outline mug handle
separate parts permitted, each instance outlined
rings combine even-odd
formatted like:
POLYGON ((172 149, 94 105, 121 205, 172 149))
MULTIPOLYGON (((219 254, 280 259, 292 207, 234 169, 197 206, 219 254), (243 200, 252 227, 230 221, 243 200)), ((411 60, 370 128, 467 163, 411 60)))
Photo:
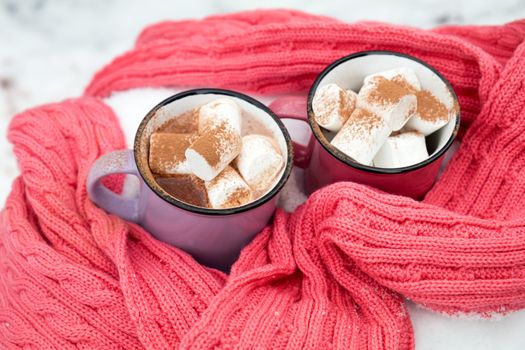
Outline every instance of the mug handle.
POLYGON ((89 172, 86 183, 88 195, 95 204, 109 212, 129 221, 138 222, 138 209, 139 197, 130 198, 114 193, 102 184, 100 180, 107 175, 116 174, 129 174, 134 175, 140 178, 134 159, 134 155, 132 150, 118 150, 103 155, 94 162, 89 172))
MULTIPOLYGON (((307 108, 307 102, 305 98, 300 96, 283 96, 273 101, 268 107, 281 119, 296 119, 308 123, 307 108)), ((294 155, 294 164, 303 169, 307 167, 310 161, 311 156, 314 144, 314 136, 311 132, 310 138, 306 146, 298 143, 292 140, 294 155)))

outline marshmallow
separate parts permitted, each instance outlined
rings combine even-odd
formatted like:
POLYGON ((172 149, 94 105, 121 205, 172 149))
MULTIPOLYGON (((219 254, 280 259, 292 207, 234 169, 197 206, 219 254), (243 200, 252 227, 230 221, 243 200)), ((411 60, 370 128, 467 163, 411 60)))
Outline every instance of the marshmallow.
POLYGON ((365 85, 369 83, 375 77, 380 76, 397 83, 403 85, 409 89, 413 90, 413 92, 421 90, 421 86, 418 78, 414 70, 410 68, 405 67, 401 67, 373 74, 365 77, 364 82, 365 85))
POLYGON ((400 130, 416 110, 417 104, 416 95, 409 89, 401 84, 389 80, 381 76, 376 76, 368 80, 361 89, 358 95, 357 107, 366 109, 382 117, 394 132, 400 130))
POLYGON ((356 102, 356 93, 350 90, 345 90, 334 84, 328 84, 317 89, 312 102, 312 106, 316 122, 322 127, 330 131, 338 131, 340 130, 355 108, 356 102))
POLYGON ((162 133, 154 133, 150 136, 149 159, 149 165, 152 172, 159 174, 187 174, 191 172, 188 166, 185 155, 185 151, 196 138, 196 135, 190 134, 162 133))
POLYGON ((373 161, 374 166, 382 168, 398 168, 413 165, 421 162, 428 158, 428 154, 425 141, 425 137, 422 133, 415 131, 411 131, 388 137, 388 138, 375 157, 373 161))
POLYGON ((429 91, 423 90, 416 93, 417 99, 417 107, 416 111, 407 124, 408 129, 416 130, 424 134, 425 136, 430 134, 439 129, 448 123, 452 115, 453 114, 457 113, 454 107, 452 96, 446 96, 445 101, 441 101, 429 91))
POLYGON ((219 98, 208 103, 200 107, 199 112, 199 131, 200 133, 204 132, 206 128, 225 122, 228 123, 239 135, 241 132, 241 111, 238 105, 232 99, 226 98, 219 98))
POLYGON ((205 182, 205 185, 211 207, 215 209, 222 209, 242 206, 242 205, 246 204, 252 200, 252 193, 250 188, 241 177, 231 166, 227 166, 217 177, 210 181, 205 182))
POLYGON ((241 137, 228 123, 223 122, 219 124, 209 127, 192 143, 190 147, 186 149, 185 153, 189 168, 192 172, 204 181, 210 181, 216 176, 240 153, 241 147, 241 137))
POLYGON ((209 207, 207 192, 203 181, 194 175, 190 174, 188 175, 177 175, 166 177, 155 177, 156 182, 169 194, 175 198, 188 204, 201 207, 209 207))
POLYGON ((279 150, 270 137, 253 134, 242 137, 242 146, 241 151, 235 162, 236 167, 243 178, 253 190, 258 192, 267 190, 271 185, 275 178, 282 168, 284 164, 283 158, 279 150))
POLYGON ((374 157, 388 137, 392 131, 389 125, 383 119, 372 112, 363 109, 357 108, 331 142, 332 145, 359 163, 366 165, 371 165, 374 157))

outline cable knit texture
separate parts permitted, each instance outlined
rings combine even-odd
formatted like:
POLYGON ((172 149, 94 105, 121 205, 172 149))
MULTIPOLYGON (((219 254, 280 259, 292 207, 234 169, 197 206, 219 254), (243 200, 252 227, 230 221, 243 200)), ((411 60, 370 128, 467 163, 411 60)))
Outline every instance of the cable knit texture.
MULTIPOLYGON (((0 218, 0 349, 135 349, 210 348, 409 349, 414 347, 411 323, 402 299, 406 297, 434 310, 449 312, 504 312, 525 307, 525 43, 525 20, 501 26, 444 27, 429 31, 372 22, 349 24, 293 11, 258 11, 186 21, 161 23, 145 29, 134 47, 99 72, 86 90, 85 96, 29 110, 15 117, 8 132, 21 170, 0 218), (451 82, 460 99, 464 135, 461 146, 438 183, 422 202, 383 193, 355 183, 338 183, 318 191, 293 213, 277 212, 272 223, 246 247, 229 275, 199 265, 185 253, 155 240, 140 227, 103 212, 87 198, 85 184, 88 171, 95 158, 109 151, 126 147, 116 116, 100 99, 115 91, 147 86, 217 86, 261 93, 304 93, 325 65, 342 56, 365 49, 387 49, 408 53, 431 63, 451 82)), ((106 184, 118 192, 121 178, 109 178, 106 184)))

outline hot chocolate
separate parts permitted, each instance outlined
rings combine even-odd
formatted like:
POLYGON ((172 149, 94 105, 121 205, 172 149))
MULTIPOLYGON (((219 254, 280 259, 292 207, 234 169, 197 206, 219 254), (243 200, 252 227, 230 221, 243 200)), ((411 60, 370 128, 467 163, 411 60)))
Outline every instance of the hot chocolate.
POLYGON ((157 183, 171 196, 188 204, 205 208, 220 209, 238 207, 249 203, 259 198, 269 191, 275 184, 277 176, 284 166, 284 158, 270 128, 260 120, 241 110, 233 99, 219 98, 199 107, 169 119, 151 134, 149 145, 149 165, 157 183))
POLYGON ((319 87, 314 95, 312 106, 316 121, 322 129, 325 137, 336 148, 358 163, 379 168, 397 168, 409 166, 422 162, 430 156, 426 146, 426 137, 446 125, 458 109, 451 94, 441 94, 439 99, 432 91, 423 88, 415 71, 404 66, 366 76, 359 91, 354 92, 332 83, 319 87))

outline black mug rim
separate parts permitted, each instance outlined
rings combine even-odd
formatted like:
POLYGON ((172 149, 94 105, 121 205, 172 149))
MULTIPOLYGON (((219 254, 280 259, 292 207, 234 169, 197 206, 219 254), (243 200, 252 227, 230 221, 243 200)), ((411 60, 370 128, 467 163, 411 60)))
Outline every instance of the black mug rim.
POLYGON ((354 53, 343 57, 333 62, 324 69, 316 78, 309 91, 307 101, 307 111, 308 123, 313 134, 317 140, 329 154, 341 162, 354 168, 367 172, 379 174, 397 174, 409 172, 422 168, 432 163, 438 159, 448 150, 455 140, 459 130, 460 124, 460 110, 457 96, 449 81, 442 76, 433 66, 417 58, 410 55, 394 51, 384 50, 368 50, 354 53), (382 168, 370 166, 358 163, 347 155, 331 145, 326 139, 322 133, 321 129, 315 121, 312 105, 314 94, 322 80, 335 68, 341 64, 353 59, 365 56, 370 56, 373 55, 397 56, 409 59, 418 63, 429 69, 439 78, 443 81, 449 90, 458 106, 454 128, 449 138, 443 147, 423 161, 409 166, 397 168, 382 168))
POLYGON ((236 214, 250 210, 260 206, 266 203, 281 191, 290 176, 293 165, 293 151, 291 138, 286 128, 278 116, 265 105, 257 100, 249 96, 239 92, 225 89, 213 88, 198 88, 184 91, 173 95, 160 102, 150 110, 142 120, 137 129, 135 136, 133 153, 138 172, 148 187, 157 195, 165 201, 181 209, 194 213, 219 216, 236 214), (140 141, 143 133, 149 121, 155 114, 158 109, 175 101, 189 96, 213 94, 235 97, 243 100, 262 110, 272 118, 276 123, 283 135, 286 143, 287 153, 285 169, 281 177, 275 186, 270 191, 260 198, 245 205, 233 208, 221 209, 206 208, 192 205, 179 200, 169 194, 159 185, 154 180, 152 176, 145 176, 142 169, 147 166, 139 155, 140 141))

